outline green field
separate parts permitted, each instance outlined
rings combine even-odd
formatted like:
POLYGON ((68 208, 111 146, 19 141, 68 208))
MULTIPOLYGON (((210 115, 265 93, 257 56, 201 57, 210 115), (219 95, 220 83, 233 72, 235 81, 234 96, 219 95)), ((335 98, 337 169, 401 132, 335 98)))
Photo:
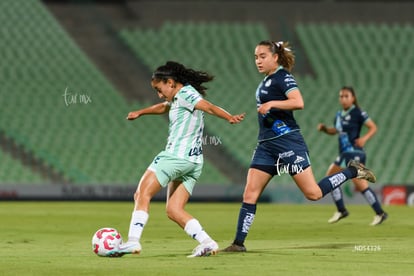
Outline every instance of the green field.
MULTIPOLYGON (((374 214, 367 205, 349 205, 350 216, 336 225, 328 225, 327 220, 335 210, 331 205, 299 205, 259 204, 256 219, 246 243, 248 253, 221 253, 215 256, 189 259, 185 258, 197 244, 164 215, 164 203, 152 203, 149 220, 141 241, 143 250, 139 256, 127 255, 121 258, 108 258, 95 256, 91 250, 91 239, 94 232, 101 227, 115 227, 126 237, 133 204, 124 202, 0 202, 0 226, 2 237, 0 247, 0 275, 256 275, 414 275, 414 209, 409 207, 385 206, 390 218, 384 224, 376 227, 369 226, 374 214)), ((213 203, 189 203, 187 210, 200 220, 205 229, 223 248, 232 241, 238 213, 239 204, 213 203)))

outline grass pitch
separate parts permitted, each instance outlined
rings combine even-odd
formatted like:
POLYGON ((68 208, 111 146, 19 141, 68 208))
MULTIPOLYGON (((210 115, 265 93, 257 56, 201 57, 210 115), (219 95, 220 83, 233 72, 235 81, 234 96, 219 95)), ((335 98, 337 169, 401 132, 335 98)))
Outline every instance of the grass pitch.
MULTIPOLYGON (((0 202, 0 228, 2 235, 0 246, 0 275, 261 275, 412 275, 414 268, 414 209, 409 207, 385 206, 390 218, 383 224, 376 227, 368 226, 374 216, 371 208, 366 205, 349 205, 350 216, 336 224, 330 226, 326 221, 334 212, 334 205, 301 205, 259 204, 256 218, 246 242, 247 253, 221 253, 216 256, 188 259, 187 256, 198 243, 191 239, 176 224, 168 220, 165 215, 163 203, 152 202, 149 221, 144 231, 141 243, 143 250, 139 256, 127 255, 121 258, 108 258, 95 256, 91 248, 91 239, 94 232, 101 227, 116 227, 126 240, 133 203, 117 202, 0 202)), ((204 228, 219 244, 222 249, 230 244, 233 238, 240 204, 212 203, 189 203, 187 210, 199 219, 204 228)))

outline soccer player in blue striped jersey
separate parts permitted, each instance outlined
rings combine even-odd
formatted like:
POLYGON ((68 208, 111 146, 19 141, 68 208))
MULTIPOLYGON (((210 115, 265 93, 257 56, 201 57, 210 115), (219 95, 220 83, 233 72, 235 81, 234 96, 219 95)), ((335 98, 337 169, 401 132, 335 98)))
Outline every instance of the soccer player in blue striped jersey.
POLYGON ((157 68, 152 77, 151 85, 157 92, 159 97, 165 101, 154 105, 128 114, 127 119, 132 120, 148 114, 160 114, 169 113, 169 135, 165 149, 158 154, 143 175, 134 194, 135 205, 131 219, 127 242, 120 245, 119 249, 111 252, 111 256, 121 256, 125 254, 139 254, 141 250, 140 238, 149 216, 149 207, 152 197, 164 187, 168 187, 166 208, 167 216, 181 227, 191 237, 200 243, 188 257, 196 257, 212 255, 218 252, 218 245, 206 232, 197 219, 184 210, 185 206, 202 171, 203 161, 202 143, 204 124, 204 112, 226 120, 232 124, 240 123, 244 118, 244 114, 232 115, 223 109, 202 98, 207 88, 201 84, 212 80, 213 76, 208 73, 187 68, 180 63, 169 61, 164 65, 157 68))
POLYGON ((262 41, 255 48, 255 61, 258 71, 266 76, 260 83, 256 91, 256 97, 259 129, 258 142, 248 171, 242 205, 239 212, 235 238, 232 244, 222 251, 227 252, 242 252, 247 251, 244 242, 255 217, 257 201, 265 188, 273 176, 285 173, 289 173, 306 198, 314 201, 321 198, 350 179, 356 178, 364 178, 375 183, 375 175, 356 161, 352 161, 345 170, 324 178, 320 181, 316 182, 311 166, 307 146, 300 132, 299 126, 294 118, 293 111, 303 109, 305 104, 295 79, 291 73, 295 60, 293 53, 287 42, 262 41))
MULTIPOLYGON (((363 164, 366 164, 366 154, 363 148, 366 143, 377 131, 377 127, 374 121, 370 118, 366 112, 360 109, 354 89, 349 86, 343 86, 339 92, 339 99, 342 109, 335 114, 334 127, 329 127, 321 123, 317 126, 318 130, 330 135, 338 135, 339 155, 329 168, 326 175, 330 175, 340 171, 343 166, 353 159, 357 160, 363 164), (360 137, 361 130, 363 126, 367 127, 366 133, 360 137)), ((380 224, 389 216, 384 211, 374 191, 369 186, 367 181, 363 179, 351 179, 359 193, 360 191, 376 214, 371 224, 373 226, 380 224)), ((334 201, 336 205, 337 210, 334 214, 327 222, 334 223, 348 216, 349 212, 345 207, 341 187, 340 187, 331 192, 334 201)))

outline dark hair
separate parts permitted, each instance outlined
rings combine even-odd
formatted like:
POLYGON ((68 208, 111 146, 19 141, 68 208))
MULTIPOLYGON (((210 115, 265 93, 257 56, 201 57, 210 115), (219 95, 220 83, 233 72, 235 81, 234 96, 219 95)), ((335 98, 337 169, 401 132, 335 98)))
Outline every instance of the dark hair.
POLYGON ((278 63, 284 67, 287 71, 291 72, 294 66, 295 62, 295 57, 293 52, 291 48, 289 48, 289 42, 282 42, 284 41, 276 42, 268 40, 265 40, 260 42, 259 41, 258 45, 268 46, 270 50, 273 54, 277 54, 279 56, 278 61, 278 63))
POLYGON ((354 102, 353 104, 357 107, 359 108, 359 106, 356 95, 354 88, 351 86, 344 86, 340 89, 342 90, 346 90, 350 92, 354 98, 354 102))
POLYGON ((172 79, 184 85, 190 84, 192 86, 202 95, 205 96, 206 92, 205 92, 208 88, 201 85, 202 83, 211 81, 215 77, 204 71, 198 71, 188 68, 181 64, 177 62, 171 61, 167 61, 166 64, 159 67, 155 70, 152 76, 152 80, 158 81, 162 81, 166 82, 168 79, 172 79))

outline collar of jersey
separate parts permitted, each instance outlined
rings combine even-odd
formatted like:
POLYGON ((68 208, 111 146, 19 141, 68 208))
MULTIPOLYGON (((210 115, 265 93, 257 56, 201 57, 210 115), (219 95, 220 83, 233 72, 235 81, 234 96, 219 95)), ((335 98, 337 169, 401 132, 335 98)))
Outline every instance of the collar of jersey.
POLYGON ((341 112, 341 116, 344 116, 350 113, 355 107, 355 105, 352 105, 349 109, 345 111, 346 110, 342 110, 341 112))
POLYGON ((173 103, 176 99, 177 101, 178 96, 177 95, 182 91, 183 91, 184 88, 190 85, 188 84, 186 85, 185 85, 178 91, 177 92, 173 98, 172 101, 173 103))
POLYGON ((274 72, 266 76, 264 79, 265 80, 270 77, 270 76, 274 74, 278 71, 284 68, 282 67, 284 66, 279 65, 274 72))

